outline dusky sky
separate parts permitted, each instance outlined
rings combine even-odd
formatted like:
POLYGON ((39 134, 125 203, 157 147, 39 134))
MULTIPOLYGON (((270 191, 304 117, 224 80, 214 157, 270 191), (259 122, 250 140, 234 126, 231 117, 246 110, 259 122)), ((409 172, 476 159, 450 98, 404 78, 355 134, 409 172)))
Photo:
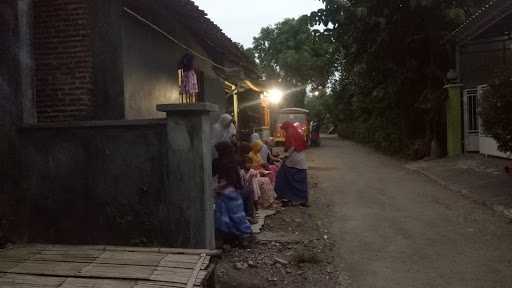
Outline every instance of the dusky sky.
POLYGON ((252 46, 253 37, 257 36, 261 28, 274 24, 286 18, 293 18, 309 13, 322 7, 323 3, 319 0, 193 0, 197 5, 209 15, 209 18, 222 28, 225 33, 234 41, 242 44, 246 47, 252 46))

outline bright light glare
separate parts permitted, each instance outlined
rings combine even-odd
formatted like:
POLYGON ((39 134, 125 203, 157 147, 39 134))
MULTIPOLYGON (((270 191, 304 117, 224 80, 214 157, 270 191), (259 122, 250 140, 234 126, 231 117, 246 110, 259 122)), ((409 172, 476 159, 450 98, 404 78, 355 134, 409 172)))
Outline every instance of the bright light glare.
POLYGON ((273 104, 279 104, 282 100, 284 96, 284 92, 279 89, 275 88, 267 92, 267 96, 269 101, 273 104))

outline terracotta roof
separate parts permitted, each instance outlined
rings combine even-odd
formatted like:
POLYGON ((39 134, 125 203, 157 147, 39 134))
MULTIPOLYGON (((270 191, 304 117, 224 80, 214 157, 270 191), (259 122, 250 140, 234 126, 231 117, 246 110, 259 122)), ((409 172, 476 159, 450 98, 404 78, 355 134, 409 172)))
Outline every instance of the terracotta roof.
POLYGON ((508 0, 490 0, 469 18, 460 26, 450 34, 447 40, 454 40, 458 42, 464 42, 470 40, 506 16, 512 13, 512 1, 508 0))

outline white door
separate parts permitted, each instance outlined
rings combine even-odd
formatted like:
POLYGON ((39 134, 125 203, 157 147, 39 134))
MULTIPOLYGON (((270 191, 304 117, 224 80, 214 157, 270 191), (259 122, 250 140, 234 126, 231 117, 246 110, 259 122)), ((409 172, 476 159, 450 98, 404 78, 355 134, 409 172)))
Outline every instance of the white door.
POLYGON ((478 152, 479 150, 480 126, 478 112, 478 103, 479 89, 469 89, 464 91, 464 111, 465 149, 466 152, 478 152))

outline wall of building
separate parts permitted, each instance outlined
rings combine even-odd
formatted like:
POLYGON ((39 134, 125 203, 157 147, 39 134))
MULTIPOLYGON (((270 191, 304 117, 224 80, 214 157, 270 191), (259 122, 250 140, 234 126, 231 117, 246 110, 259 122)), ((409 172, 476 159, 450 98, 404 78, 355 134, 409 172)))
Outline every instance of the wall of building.
MULTIPOLYGON (((133 119, 156 118, 165 117, 163 113, 157 112, 155 108, 157 104, 180 103, 177 69, 181 57, 188 51, 170 40, 154 29, 125 12, 122 19, 123 23, 123 65, 126 119, 133 119)), ((204 76, 204 101, 210 102, 225 107, 225 96, 222 80, 217 77, 210 64, 196 57, 196 68, 202 71, 204 76)), ((167 32, 184 44, 203 55, 207 55, 188 31, 179 24, 169 19, 168 26, 164 27, 167 32)))
POLYGON ((224 85, 223 81, 215 76, 211 76, 207 75, 204 85, 205 85, 205 89, 206 94, 203 96, 205 97, 204 101, 215 104, 219 107, 219 112, 215 113, 211 113, 212 123, 215 123, 220 115, 231 108, 233 111, 233 103, 228 100, 228 96, 224 89, 224 85))
POLYGON ((142 24, 135 18, 124 14, 123 19, 123 52, 125 103, 126 119, 148 118, 165 117, 164 113, 156 112, 156 104, 173 103, 179 103, 179 91, 177 81, 177 64, 184 51, 178 48, 167 40, 157 32, 147 26, 142 24))
POLYGON ((7 1, 0 3, 0 64, 0 101, 0 140, 0 181, 0 247, 7 239, 7 227, 12 216, 9 213, 12 203, 13 190, 15 187, 15 146, 16 142, 15 131, 18 113, 17 108, 18 107, 16 95, 19 89, 18 85, 19 81, 17 73, 18 68, 16 48, 17 38, 17 12, 16 1, 7 1))
POLYGON ((95 101, 94 90, 92 37, 91 12, 91 1, 83 0, 33 0, 33 43, 35 66, 35 91, 37 107, 38 122, 48 122, 82 120, 93 119, 95 112, 95 101))
MULTIPOLYGON (((184 44, 203 55, 208 55, 194 35, 173 18, 161 11, 152 3, 127 2, 120 0, 101 1, 103 0, 33 0, 33 52, 35 64, 35 94, 37 113, 37 121, 41 123, 92 120, 143 119, 164 117, 155 108, 157 104, 179 102, 177 79, 177 65, 180 59, 187 51, 152 28, 125 12, 123 6, 136 6, 141 14, 184 44)), ((204 73, 203 83, 205 94, 203 100, 225 106, 223 83, 213 70, 211 64, 198 58, 195 66, 204 73)))
POLYGON ((24 185, 23 193, 30 198, 25 228, 29 234, 25 237, 29 242, 135 245, 155 245, 170 246, 179 231, 173 231, 171 220, 175 217, 170 210, 169 198, 171 191, 166 179, 167 172, 166 125, 159 121, 137 123, 122 121, 109 124, 104 122, 92 123, 81 123, 82 127, 40 127, 26 128, 21 131, 22 153, 22 162, 24 185))
MULTIPOLYGON (((490 84, 494 80, 499 77, 505 72, 509 73, 512 62, 512 40, 503 37, 499 38, 488 38, 485 33, 473 41, 460 47, 460 73, 463 89, 474 89, 482 85, 490 84)), ((509 156, 499 152, 497 143, 493 138, 484 136, 485 133, 469 136, 465 130, 465 148, 469 151, 478 151, 483 154, 506 158, 509 156)), ((468 107, 463 107, 464 121, 469 122, 468 117, 468 107)), ((490 27, 488 31, 498 31, 509 26, 497 27, 490 27)), ((470 126, 466 123, 466 129, 470 126)), ((482 126, 478 128, 482 131, 482 126)), ((497 35, 492 33, 489 35, 497 35)), ((502 33, 497 34, 502 36, 502 33)))
MULTIPOLYGON (((170 42, 149 38, 149 42, 141 43, 145 26, 128 27, 127 34, 133 36, 123 50, 121 34, 123 26, 120 0, 33 0, 33 11, 26 10, 32 0, 7 0, 0 3, 0 102, 0 203, 0 247, 8 231, 12 240, 19 242, 37 242, 135 245, 140 244, 172 246, 182 231, 174 231, 172 221, 177 219, 170 207, 169 198, 172 188, 168 180, 168 154, 166 142, 167 132, 165 124, 158 120, 85 122, 92 118, 104 120, 123 119, 125 102, 123 88, 130 88, 134 111, 130 118, 152 118, 164 116, 156 113, 156 104, 178 100, 160 98, 159 89, 151 90, 163 83, 170 89, 178 89, 175 77, 160 82, 169 67, 174 77, 177 61, 185 51, 173 55, 170 42), (33 59, 30 49, 30 28, 33 29, 33 59), (34 108, 37 112, 38 124, 34 124, 34 108), (130 85, 123 86, 126 78, 130 85), (36 62, 32 72, 32 60, 36 62)), ((205 73, 205 101, 214 102, 225 108, 223 84, 206 62, 199 62, 197 67, 205 73)), ((190 33, 184 33, 181 40, 205 55, 190 33)), ((168 25, 180 31, 176 23, 167 20, 168 25)))
POLYGON ((504 41, 496 41, 480 40, 483 42, 478 42, 465 45, 461 47, 460 66, 461 81, 466 89, 475 88, 480 85, 488 84, 491 80, 496 78, 497 74, 506 66, 512 65, 512 50, 509 48, 512 44, 512 40, 504 41))

